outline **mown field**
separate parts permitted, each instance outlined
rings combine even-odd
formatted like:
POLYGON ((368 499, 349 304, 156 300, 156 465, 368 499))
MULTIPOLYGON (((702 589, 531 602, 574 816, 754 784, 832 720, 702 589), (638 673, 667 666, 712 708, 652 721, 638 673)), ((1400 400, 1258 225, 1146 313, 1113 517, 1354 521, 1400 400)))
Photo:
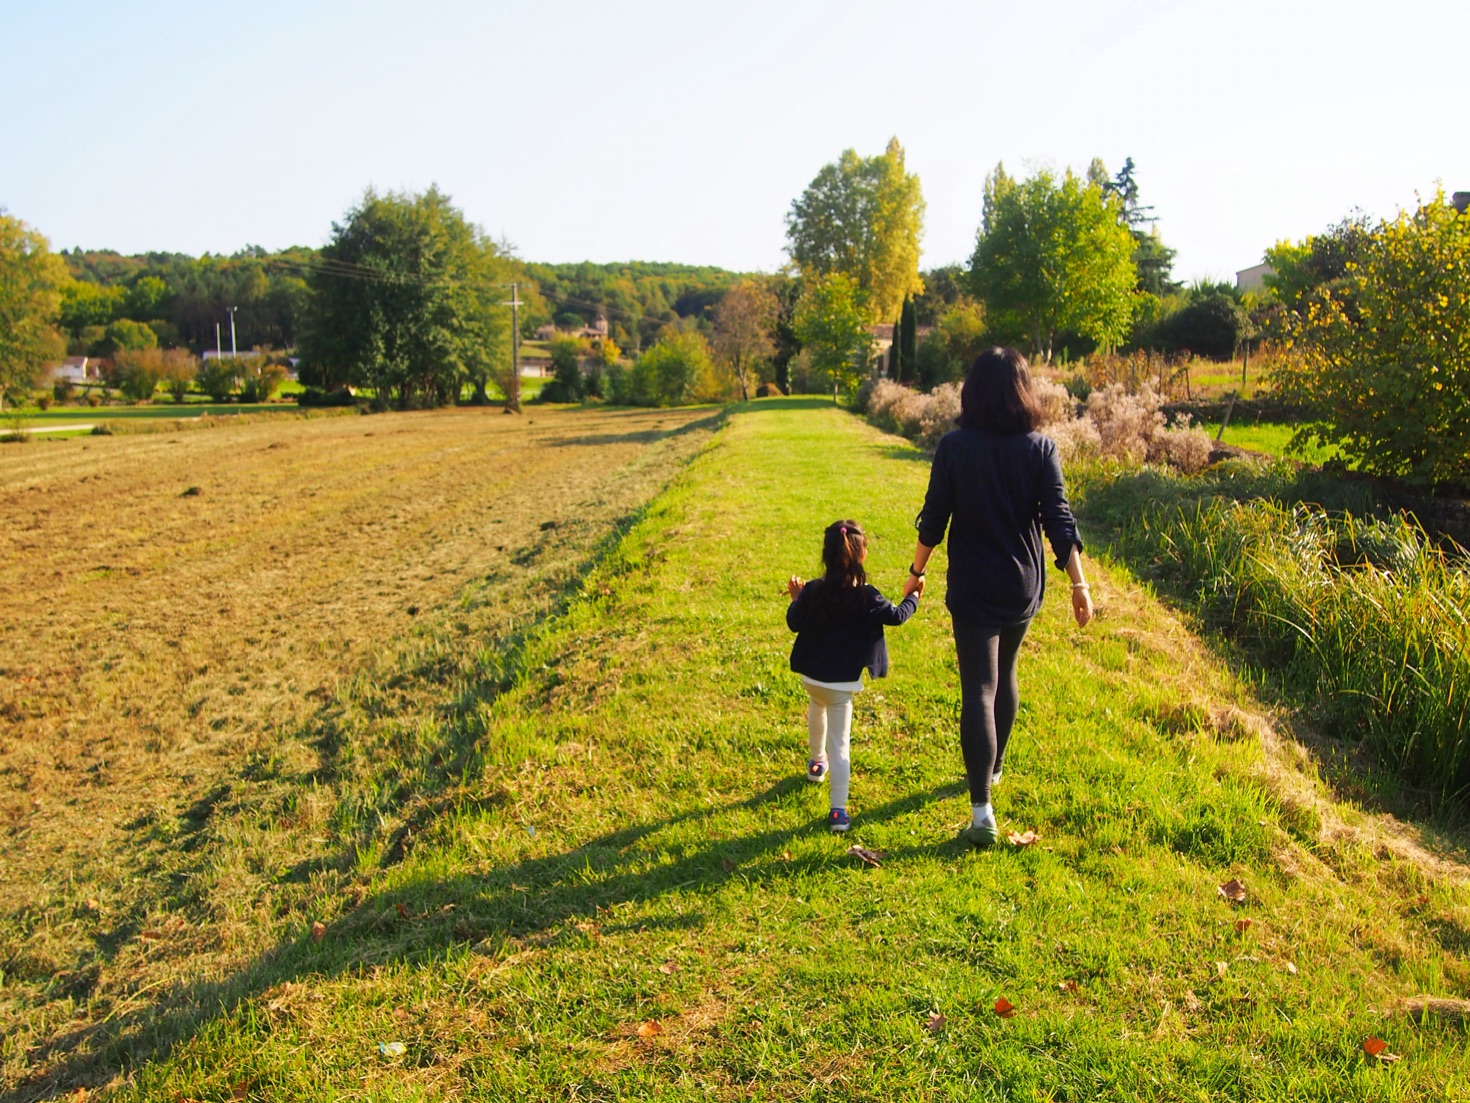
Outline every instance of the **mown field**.
POLYGON ((154 1000, 183 984, 238 969, 293 924, 291 897, 355 835, 347 800, 363 800, 362 816, 388 816, 410 798, 397 774, 433 768, 391 748, 356 764, 340 718, 342 696, 355 684, 430 715, 447 706, 441 681, 427 698, 407 687, 404 663, 437 646, 445 669, 512 642, 548 612, 608 537, 659 490, 713 429, 709 410, 605 414, 538 410, 518 419, 493 410, 263 421, 204 431, 38 442, 0 447, 0 821, 6 833, 0 856, 0 1078, 10 1094, 68 1061, 95 1076, 115 1057, 88 1064, 109 1033, 151 1013, 154 1000), (255 830, 259 804, 286 776, 293 809, 290 829, 255 830))
MULTIPOLYGON (((92 732, 125 715, 100 784, 84 780, 86 739, 38 696, 29 737, 6 750, 39 778, 40 809, 17 783, 12 835, 50 874, 5 865, 7 891, 29 901, 6 919, 4 1100, 100 1085, 111 1099, 556 1099, 1433 1100, 1470 1098, 1463 1023, 1454 1013, 1414 1017, 1412 998, 1470 996, 1470 891, 1455 840, 1342 798, 1289 727, 1121 567, 1093 564, 1098 621, 1078 631, 1054 586, 1022 658, 1023 710, 996 803, 1003 827, 1038 832, 1035 845, 974 853, 955 838, 968 813, 954 733, 958 696, 942 599, 942 550, 918 618, 889 636, 895 675, 859 696, 850 836, 824 831, 825 793, 804 783, 804 696, 786 666, 784 577, 815 571, 821 526, 844 514, 867 524, 874 580, 893 593, 902 580, 928 468, 921 453, 819 400, 792 398, 745 407, 720 430, 677 431, 685 413, 535 415, 495 432, 547 435, 502 474, 537 506, 494 554, 495 494, 454 493, 495 451, 461 463, 462 427, 425 441, 415 429, 473 415, 406 415, 401 440, 377 452, 359 435, 398 423, 378 418, 301 424, 295 481, 335 488, 336 506, 303 499, 293 556, 246 588, 257 616, 220 618, 221 591, 243 566, 210 532, 264 528, 248 496, 185 542, 211 496, 149 475, 170 446, 161 438, 101 442, 140 448, 133 479, 92 501, 93 527, 129 532, 111 603, 40 585, 30 622, 84 608, 113 644, 93 667, 92 732), (568 526, 553 496, 593 500, 561 455, 596 456, 602 495, 641 478, 645 496, 693 458, 627 529, 568 526), (214 650, 171 665, 171 630, 148 620, 149 600, 197 632, 218 625, 214 650), (92 806, 65 804, 76 793, 111 805, 93 851, 76 842, 92 806), (148 575, 153 563, 216 562, 205 585, 148 575), (232 654, 221 682, 196 673, 167 709, 140 702, 232 654), (294 649, 268 629, 277 613, 318 644, 294 649), (544 609, 571 595, 547 620, 519 613, 527 582, 544 609), (126 661, 134 624, 151 662, 143 678, 126 661), (442 473, 440 496, 399 468, 415 462, 442 473), (875 868, 846 853, 855 842, 882 854, 875 868), (357 522, 400 514, 392 534, 357 522), (309 465, 303 440, 332 437, 309 465), (161 511, 126 520, 129 500, 161 511), (189 550, 148 559, 151 543, 189 550), (1397 1062, 1364 1052, 1378 1038, 1397 1062)), ((35 492, 7 481, 8 534, 24 536, 35 492)), ((271 427, 241 427, 258 441, 249 459, 270 455, 271 427)))

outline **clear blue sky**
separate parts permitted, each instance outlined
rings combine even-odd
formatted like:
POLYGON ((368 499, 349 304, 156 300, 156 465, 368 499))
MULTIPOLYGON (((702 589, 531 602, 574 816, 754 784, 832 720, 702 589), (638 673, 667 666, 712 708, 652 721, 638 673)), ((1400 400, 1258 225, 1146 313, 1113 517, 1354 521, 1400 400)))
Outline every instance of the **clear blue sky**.
POLYGON ((319 245, 364 188, 419 189, 437 181, 473 220, 536 261, 655 259, 769 270, 783 262, 784 212, 817 170, 847 147, 874 154, 897 134, 928 200, 924 266, 964 260, 972 249, 984 175, 1001 159, 1011 173, 1135 158, 1142 200, 1155 206, 1164 240, 1179 251, 1176 275, 1222 277, 1254 262, 1273 240, 1316 232, 1354 209, 1387 216, 1435 188, 1470 189, 1468 6, 1461 0, 1190 3, 746 1, 345 3, 259 0, 246 4, 0 0, 5 62, 0 72, 0 203, 48 235, 53 245, 227 253, 246 245, 319 245))

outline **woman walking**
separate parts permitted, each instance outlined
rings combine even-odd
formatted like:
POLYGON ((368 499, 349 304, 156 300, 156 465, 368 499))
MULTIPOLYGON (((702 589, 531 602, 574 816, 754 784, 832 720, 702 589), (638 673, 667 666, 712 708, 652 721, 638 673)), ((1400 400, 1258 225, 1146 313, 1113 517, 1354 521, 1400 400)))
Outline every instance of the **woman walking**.
POLYGON ((1020 646, 1044 595, 1043 531, 1054 552, 1056 565, 1070 576, 1072 612, 1079 626, 1087 625, 1094 612, 1081 561, 1082 543, 1067 499, 1056 445, 1036 430, 1042 419, 1026 359, 1014 349, 996 347, 983 352, 971 365, 961 391, 959 427, 942 438, 935 453, 928 490, 917 522, 918 540, 905 593, 920 588, 931 552, 951 531, 946 602, 952 617, 961 686, 960 739, 972 804, 972 823, 963 835, 976 846, 992 846, 999 836, 991 802, 991 786, 1000 780, 1006 747, 1020 702, 1016 666, 1020 646))

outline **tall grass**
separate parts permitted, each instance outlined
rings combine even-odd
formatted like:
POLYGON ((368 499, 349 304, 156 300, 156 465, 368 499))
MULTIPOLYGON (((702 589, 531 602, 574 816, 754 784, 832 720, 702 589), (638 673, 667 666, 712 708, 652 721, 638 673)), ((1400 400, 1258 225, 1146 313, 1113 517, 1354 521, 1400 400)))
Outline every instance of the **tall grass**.
POLYGON ((1383 758, 1413 780, 1442 795, 1464 797, 1470 783, 1470 572, 1435 546, 1413 522, 1401 516, 1366 520, 1350 513, 1330 514, 1320 506, 1261 498, 1239 501, 1215 497, 1143 510, 1121 528, 1120 539, 1126 554, 1149 558, 1191 592, 1201 615, 1231 636, 1289 688, 1312 698, 1336 733, 1368 739, 1383 758))

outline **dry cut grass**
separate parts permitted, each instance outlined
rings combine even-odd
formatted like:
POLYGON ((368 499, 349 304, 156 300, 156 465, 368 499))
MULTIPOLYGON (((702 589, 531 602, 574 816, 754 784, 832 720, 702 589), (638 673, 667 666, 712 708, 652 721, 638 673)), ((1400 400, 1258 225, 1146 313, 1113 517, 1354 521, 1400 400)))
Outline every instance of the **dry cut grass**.
POLYGON ((386 732, 367 762, 346 761, 344 729, 371 727, 372 702, 417 691, 407 665, 440 701, 446 686, 487 694, 485 662, 556 605, 602 543, 656 493, 715 427, 710 411, 537 411, 519 419, 479 410, 252 423, 214 432, 53 441, 0 451, 0 850, 0 1090, 7 1099, 43 1092, 56 1065, 102 1053, 157 991, 230 967, 292 910, 290 887, 360 855, 339 853, 344 838, 370 849, 411 786, 393 772, 448 767, 443 747, 417 754, 405 732, 386 732), (314 777, 272 806, 273 777, 314 777), (341 701, 348 690, 367 710, 346 716, 341 701), (461 659, 480 669, 472 686, 461 659), (190 859, 208 851, 208 869, 190 859))

